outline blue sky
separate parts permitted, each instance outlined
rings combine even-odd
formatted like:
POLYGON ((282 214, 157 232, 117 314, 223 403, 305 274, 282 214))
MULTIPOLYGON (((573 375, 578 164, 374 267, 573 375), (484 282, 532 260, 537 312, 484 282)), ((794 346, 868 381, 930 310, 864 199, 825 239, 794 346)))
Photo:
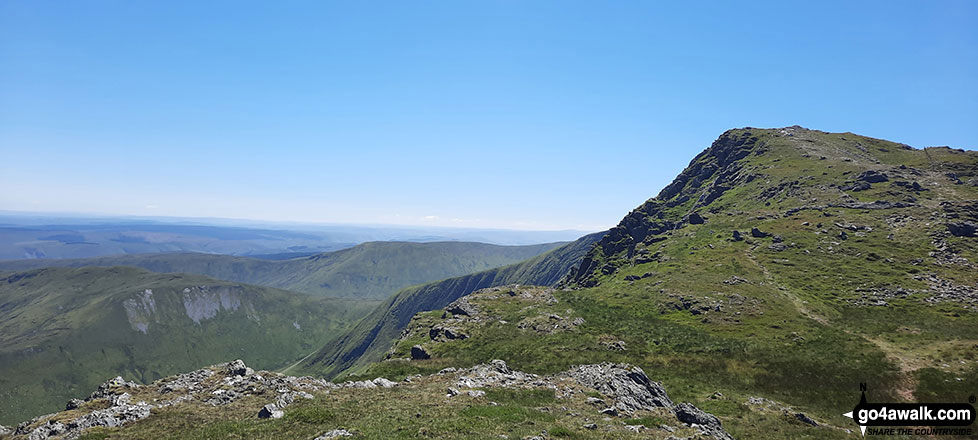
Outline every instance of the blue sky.
POLYGON ((599 229, 615 225, 625 213, 658 192, 701 150, 727 128, 799 125, 830 131, 848 131, 923 146, 978 148, 978 1, 719 2, 427 1, 366 2, 0 1, 0 210, 242 218, 282 221, 403 224, 526 229, 599 229))

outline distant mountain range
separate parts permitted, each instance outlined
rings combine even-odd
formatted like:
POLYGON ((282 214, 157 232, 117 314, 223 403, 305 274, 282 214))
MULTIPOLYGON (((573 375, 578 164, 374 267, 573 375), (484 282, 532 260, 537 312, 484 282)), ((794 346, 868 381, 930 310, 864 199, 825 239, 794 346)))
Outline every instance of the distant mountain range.
POLYGON ((522 246, 501 246, 481 243, 453 242, 413 243, 407 242, 370 242, 342 250, 286 260, 269 260, 216 254, 176 253, 126 255, 77 259, 37 259, 0 261, 0 270, 15 271, 42 267, 127 266, 138 267, 161 273, 188 273, 205 275, 219 279, 279 288, 323 296, 372 300, 384 300, 401 288, 489 269, 521 261, 548 251, 563 243, 556 243, 522 246))
POLYGON ((83 258, 99 256, 169 252, 188 252, 267 257, 278 259, 336 250, 371 241, 393 241, 426 242, 449 241, 479 242, 506 245, 523 245, 572 240, 584 234, 579 231, 519 231, 480 229, 379 226, 353 226, 287 225, 224 221, 214 219, 209 223, 169 220, 139 220, 108 218, 57 217, 19 213, 0 212, 0 259, 32 259, 83 258))
MULTIPOLYGON (((91 438, 215 437, 330 438, 351 434, 369 438, 570 438, 841 439, 857 437, 858 426, 844 414, 859 402, 862 387, 872 402, 969 402, 978 384, 978 152, 939 147, 921 149, 849 133, 831 133, 796 126, 772 129, 742 128, 724 132, 657 195, 626 214, 615 228, 555 247, 521 250, 539 254, 512 264, 406 286, 409 273, 430 263, 413 248, 396 243, 278 262, 251 260, 215 263, 214 274, 263 273, 272 264, 316 281, 292 285, 309 291, 345 278, 337 274, 371 274, 358 279, 383 290, 399 284, 370 278, 384 272, 403 287, 350 327, 341 318, 362 310, 341 300, 322 307, 300 304, 317 298, 257 288, 178 275, 161 275, 130 268, 43 269, 4 275, 0 282, 0 333, 11 350, 0 363, 11 369, 10 400, 58 390, 59 380, 29 381, 30 370, 44 371, 47 358, 71 365, 76 345, 99 357, 97 348, 63 336, 142 338, 179 321, 181 331, 143 347, 123 342, 131 350, 153 350, 158 344, 185 358, 219 340, 227 343, 202 361, 256 350, 259 363, 280 360, 291 372, 335 378, 370 379, 343 385, 274 375, 276 383, 309 387, 309 398, 283 402, 282 396, 239 384, 268 384, 271 373, 252 374, 221 364, 198 374, 223 378, 240 398, 229 404, 200 398, 135 414, 126 426, 92 428, 91 438), (322 327, 329 337, 302 356, 289 321, 307 317, 287 307, 258 306, 261 297, 286 298, 329 319, 322 327), (273 339, 253 333, 251 310, 287 310, 267 315, 273 339), (239 334, 263 344, 283 340, 276 352, 242 346, 239 334), (301 273, 318 258, 335 262, 301 273), (230 335, 216 331, 225 318, 230 335), (157 303, 149 307, 147 288, 157 303)), ((26 422, 13 438, 45 435, 68 424, 106 420, 103 408, 119 413, 138 407, 113 396, 127 390, 158 400, 180 376, 143 389, 110 383, 80 408, 26 422)), ((77 373, 121 371, 141 381, 162 374, 163 368, 129 368, 128 355, 109 350, 97 364, 82 363, 77 373)), ((456 251, 430 264, 457 263, 448 272, 475 269, 456 251)), ((187 271, 207 260, 195 256, 170 268, 187 271)), ((626 172, 640 172, 640 161, 614 163, 626 172)), ((53 376, 91 384, 67 374, 64 370, 53 376)), ((363 291, 340 291, 351 297, 368 297, 363 291)))

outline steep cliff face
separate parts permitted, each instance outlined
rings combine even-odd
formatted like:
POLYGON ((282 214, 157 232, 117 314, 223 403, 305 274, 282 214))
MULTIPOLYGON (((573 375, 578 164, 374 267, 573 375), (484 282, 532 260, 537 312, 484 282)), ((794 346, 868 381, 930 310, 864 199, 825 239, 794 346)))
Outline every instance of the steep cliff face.
MULTIPOLYGON (((653 244, 665 240, 669 232, 690 224, 703 224, 711 215, 719 214, 729 218, 765 217, 789 217, 803 210, 821 210, 828 208, 869 209, 934 208, 949 218, 969 212, 971 191, 976 181, 976 154, 944 147, 917 149, 901 144, 845 133, 828 133, 795 126, 778 129, 738 129, 725 132, 708 148, 696 156, 684 170, 656 196, 629 213, 598 244, 563 283, 583 287, 595 286, 598 276, 612 274, 622 266, 645 263, 654 257, 653 244)), ((969 235, 973 219, 949 222, 949 231, 957 235, 969 235)))
POLYGON ((66 400, 89 392, 104 378, 118 375, 144 382, 233 357, 243 357, 263 368, 279 367, 294 361, 332 337, 362 315, 366 307, 353 302, 319 298, 296 293, 190 275, 156 274, 133 268, 88 268, 49 268, 0 276, 0 389, 0 422, 10 423, 59 408, 66 400))
POLYGON ((766 144, 750 131, 738 131, 732 130, 723 134, 708 148, 696 156, 682 173, 678 176, 657 195, 626 215, 617 226, 609 230, 607 234, 568 277, 568 282, 584 286, 593 285, 592 274, 598 271, 606 273, 613 272, 620 261, 615 261, 612 257, 625 253, 625 258, 633 258, 636 244, 657 242, 664 239, 663 234, 685 223, 703 222, 697 210, 708 205, 728 190, 738 185, 751 182, 756 176, 745 171, 741 160, 752 154, 763 154, 766 144))
POLYGON ((552 251, 517 264, 464 276, 404 289, 382 304, 334 343, 324 347, 302 367, 306 371, 331 377, 351 368, 381 360, 391 343, 416 313, 440 308, 463 296, 482 288, 515 283, 542 285, 553 285, 563 278, 578 264, 585 253, 603 236, 603 232, 588 235, 552 251))

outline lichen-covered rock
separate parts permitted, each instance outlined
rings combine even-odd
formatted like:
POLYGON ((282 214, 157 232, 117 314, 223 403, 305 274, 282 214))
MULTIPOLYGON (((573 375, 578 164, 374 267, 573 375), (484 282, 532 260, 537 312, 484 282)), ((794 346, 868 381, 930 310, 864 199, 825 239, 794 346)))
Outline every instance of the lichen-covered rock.
POLYGON ((354 435, 348 431, 344 429, 336 429, 325 433, 315 438, 315 440, 330 440, 342 437, 351 437, 354 435))
POLYGON ((660 383, 651 381, 642 369, 625 364, 607 364, 602 364, 578 366, 565 373, 583 385, 590 387, 615 400, 615 407, 621 411, 629 413, 638 410, 648 410, 659 407, 671 408, 673 404, 660 383))
POLYGON ((720 420, 716 417, 699 409, 690 403, 684 402, 674 407, 673 411, 676 416, 677 420, 700 428, 704 435, 708 435, 718 440, 733 440, 732 436, 722 429, 720 420))
POLYGON ((226 374, 233 376, 247 376, 253 374, 254 370, 246 366, 242 360, 238 359, 231 362, 226 365, 225 370, 226 374))
POLYGON ((549 386, 546 382, 541 380, 539 376, 511 370, 503 360, 493 360, 488 363, 477 365, 468 370, 463 370, 459 375, 457 386, 463 388, 477 388, 497 386, 549 386))
POLYGON ((463 296, 445 307, 445 311, 453 315, 460 315, 472 317, 476 316, 478 313, 478 309, 468 301, 468 298, 463 296))

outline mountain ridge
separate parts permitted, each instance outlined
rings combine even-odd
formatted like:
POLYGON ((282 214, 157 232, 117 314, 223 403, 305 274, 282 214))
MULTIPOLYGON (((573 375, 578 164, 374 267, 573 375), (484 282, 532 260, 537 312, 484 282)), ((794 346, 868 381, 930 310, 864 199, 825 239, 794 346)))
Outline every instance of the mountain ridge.
POLYGON ((378 300, 385 299, 400 288, 461 275, 513 263, 537 255, 560 245, 556 243, 522 246, 506 246, 469 242, 438 242, 424 243, 402 242, 368 242, 346 249, 286 260, 266 260, 232 255, 189 253, 141 254, 59 260, 28 260, 0 261, 0 270, 22 270, 40 267, 127 266, 140 267, 157 273, 194 273, 216 278, 325 296, 378 300))
MULTIPOLYGON (((903 144, 846 133, 830 133, 793 126, 773 129, 738 128, 724 133, 659 194, 631 211, 608 233, 580 246, 539 274, 561 273, 558 288, 503 285, 472 291, 468 288, 498 281, 494 274, 481 273, 405 290, 374 311, 331 348, 322 350, 306 368, 331 377, 343 370, 351 378, 387 377, 399 384, 433 384, 433 393, 363 392, 351 398, 317 396, 301 407, 284 409, 282 422, 267 422, 253 416, 261 405, 253 402, 245 415, 193 405, 161 410, 159 418, 134 423, 143 432, 176 424, 182 414, 195 414, 207 428, 225 435, 249 432, 374 432, 380 425, 403 437, 485 438, 509 431, 552 438, 668 438, 679 430, 722 425, 722 431, 690 433, 708 438, 851 438, 858 426, 842 415, 858 402, 860 384, 868 384, 870 399, 883 402, 964 402, 978 385, 978 270, 978 153, 944 148, 912 149, 903 144), (657 411, 628 415, 607 407, 609 391, 590 392, 578 407, 573 392, 506 385, 523 374, 553 377, 578 365, 635 365, 668 390, 671 401, 688 401, 700 412, 673 422, 657 411), (376 358, 382 344, 409 312, 414 313, 381 362, 359 364, 376 358), (500 384, 473 380, 470 371, 487 372, 485 365, 499 365, 500 384), (357 413, 357 418, 308 415, 323 408, 357 413), (562 419, 561 405, 573 405, 574 423, 562 419), (385 399, 395 399, 396 412, 377 409, 385 399), (411 420, 430 420, 437 413, 438 421, 419 428, 411 420), (459 375, 458 383, 446 385, 440 378, 459 375), (398 315, 397 299, 410 299, 398 315), (403 292, 428 292, 421 299, 403 292), (211 420, 196 414, 220 414, 211 420)), ((126 437, 127 427, 98 430, 103 438, 126 437)), ((176 437, 192 437, 187 428, 172 431, 176 437)))

